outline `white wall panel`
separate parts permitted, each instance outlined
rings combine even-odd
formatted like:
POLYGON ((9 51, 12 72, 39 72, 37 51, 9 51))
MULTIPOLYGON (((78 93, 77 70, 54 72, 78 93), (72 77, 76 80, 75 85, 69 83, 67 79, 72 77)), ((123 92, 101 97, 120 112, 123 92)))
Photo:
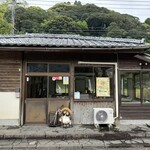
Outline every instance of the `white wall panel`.
POLYGON ((3 119, 1 120, 6 119, 6 120, 13 119, 19 119, 19 100, 21 99, 17 98, 16 97, 15 92, 0 92, 0 120, 3 119))

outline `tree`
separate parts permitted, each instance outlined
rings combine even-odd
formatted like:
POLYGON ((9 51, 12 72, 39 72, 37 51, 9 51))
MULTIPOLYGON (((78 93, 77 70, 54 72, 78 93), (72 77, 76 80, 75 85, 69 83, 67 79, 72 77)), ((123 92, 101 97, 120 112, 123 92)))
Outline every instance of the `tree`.
MULTIPOLYGON (((144 38, 148 41, 150 41, 150 18, 146 19, 144 24, 140 22, 138 18, 130 15, 125 14, 121 14, 117 12, 109 10, 103 7, 99 7, 93 4, 82 5, 80 1, 76 0, 73 5, 69 2, 59 3, 50 8, 46 11, 39 7, 31 6, 33 7, 27 7, 23 6, 23 7, 18 4, 16 6, 15 23, 16 33, 44 33, 42 32, 49 33, 54 33, 75 34, 95 36, 102 36, 121 37, 140 38, 144 38)), ((6 0, 8 1, 5 5, 5 7, 0 6, 0 33, 10 33, 12 28, 11 23, 11 11, 12 10, 8 11, 8 5, 11 0, 6 0)), ((20 0, 20 2, 25 4, 25 0, 20 0)))
POLYGON ((105 29, 109 26, 112 21, 109 14, 101 13, 93 13, 87 18, 87 22, 90 34, 94 36, 103 36, 105 33, 105 29))
POLYGON ((147 18, 145 21, 146 24, 150 25, 150 18, 147 18))
POLYGON ((18 33, 39 33, 43 31, 41 27, 41 23, 43 23, 46 18, 47 20, 47 15, 46 11, 42 9, 39 7, 32 6, 27 8, 21 7, 16 8, 16 26, 15 26, 18 33))
POLYGON ((74 5, 82 6, 80 5, 82 5, 80 1, 75 0, 74 5))
POLYGON ((59 15, 55 15, 57 16, 53 16, 53 18, 49 18, 49 20, 45 21, 42 25, 42 26, 45 30, 43 31, 46 33, 52 33, 63 34, 61 33, 68 34, 68 33, 75 34, 79 34, 83 35, 84 34, 84 30, 87 30, 87 24, 84 20, 83 22, 81 21, 75 21, 71 18, 67 16, 59 15))
POLYGON ((131 31, 130 29, 127 35, 127 36, 131 38, 140 39, 144 38, 147 39, 147 33, 145 32, 142 31, 144 30, 138 29, 140 30, 136 29, 131 29, 131 31))
POLYGON ((143 26, 145 27, 146 31, 147 37, 146 41, 150 43, 150 25, 146 23, 144 23, 143 26))
POLYGON ((1 4, 0 7, 0 34, 10 34, 12 29, 12 27, 10 23, 9 24, 5 17, 5 15, 8 10, 7 6, 5 4, 1 4))
POLYGON ((116 38, 121 38, 126 37, 127 33, 124 29, 122 29, 114 22, 112 22, 108 28, 105 30, 107 31, 106 36, 116 38))
POLYGON ((63 13, 66 12, 72 8, 74 6, 70 4, 72 3, 68 3, 62 2, 63 3, 59 3, 55 5, 51 8, 48 9, 48 12, 52 10, 52 11, 57 12, 61 14, 65 14, 63 13))

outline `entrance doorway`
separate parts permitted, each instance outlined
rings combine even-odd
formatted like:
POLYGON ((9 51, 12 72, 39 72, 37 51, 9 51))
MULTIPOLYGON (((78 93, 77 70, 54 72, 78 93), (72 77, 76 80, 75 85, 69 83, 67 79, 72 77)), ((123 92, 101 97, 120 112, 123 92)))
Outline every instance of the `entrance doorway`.
POLYGON ((70 103, 69 99, 70 95, 70 68, 69 64, 64 64, 38 63, 27 63, 26 66, 25 87, 26 85, 25 92, 25 122, 26 124, 31 123, 44 123, 44 124, 48 123, 49 119, 52 120, 54 114, 57 109, 62 106, 67 107, 69 107, 69 103, 70 103))

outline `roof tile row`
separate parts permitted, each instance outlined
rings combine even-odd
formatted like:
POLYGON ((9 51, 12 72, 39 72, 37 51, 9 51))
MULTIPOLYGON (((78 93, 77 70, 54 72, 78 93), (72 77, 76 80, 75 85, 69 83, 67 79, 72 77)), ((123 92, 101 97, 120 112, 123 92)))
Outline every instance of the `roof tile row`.
POLYGON ((31 46, 50 47, 74 47, 74 48, 78 47, 82 47, 101 48, 106 47, 112 48, 116 47, 120 48, 125 47, 145 47, 144 40, 131 39, 119 38, 100 37, 81 36, 77 35, 55 34, 25 34, 23 35, 0 35, 0 46, 31 46))

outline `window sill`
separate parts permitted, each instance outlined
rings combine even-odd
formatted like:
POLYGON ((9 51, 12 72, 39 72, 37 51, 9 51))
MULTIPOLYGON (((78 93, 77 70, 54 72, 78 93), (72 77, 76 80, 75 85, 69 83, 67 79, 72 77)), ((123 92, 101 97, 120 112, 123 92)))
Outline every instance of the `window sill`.
POLYGON ((59 98, 61 97, 57 97, 55 98, 47 98, 49 102, 50 101, 61 100, 70 100, 70 98, 69 97, 59 98))
POLYGON ((106 100, 102 99, 74 99, 74 102, 113 102, 115 100, 111 99, 104 99, 106 100))
POLYGON ((122 102, 122 106, 123 104, 127 105, 125 104, 130 105, 131 104, 132 105, 136 104, 135 105, 137 104, 138 106, 140 104, 141 106, 141 102, 122 102))

